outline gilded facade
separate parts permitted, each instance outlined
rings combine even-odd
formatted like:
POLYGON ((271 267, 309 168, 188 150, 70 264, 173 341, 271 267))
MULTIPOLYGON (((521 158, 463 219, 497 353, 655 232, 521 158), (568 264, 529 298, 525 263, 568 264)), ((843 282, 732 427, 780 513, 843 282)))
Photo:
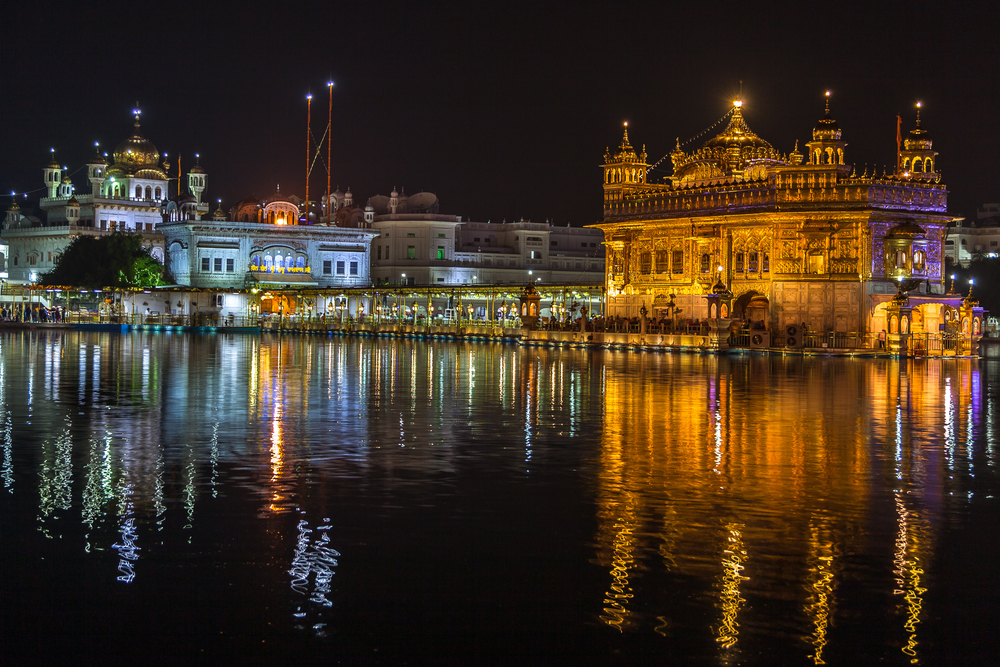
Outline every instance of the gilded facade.
POLYGON ((709 315, 705 298, 720 279, 734 293, 733 316, 742 318, 751 297, 767 298, 766 324, 772 328, 805 322, 810 329, 849 332, 878 331, 885 327, 884 305, 901 289, 909 290, 911 304, 920 310, 927 331, 937 331, 949 299, 937 299, 945 292, 943 242, 947 225, 954 219, 947 212, 947 191, 941 180, 930 134, 919 122, 900 144, 894 173, 861 173, 846 162, 844 134, 827 107, 801 152, 798 143, 785 155, 749 129, 739 100, 728 113, 728 127, 699 148, 686 152, 679 142, 670 155, 674 173, 662 183, 649 183, 650 167, 644 146, 638 153, 630 143, 627 126, 619 148, 604 155, 604 221, 598 225, 605 233, 607 311, 610 316, 636 317, 644 305, 653 317, 663 317, 672 294, 679 319, 702 319, 709 315))

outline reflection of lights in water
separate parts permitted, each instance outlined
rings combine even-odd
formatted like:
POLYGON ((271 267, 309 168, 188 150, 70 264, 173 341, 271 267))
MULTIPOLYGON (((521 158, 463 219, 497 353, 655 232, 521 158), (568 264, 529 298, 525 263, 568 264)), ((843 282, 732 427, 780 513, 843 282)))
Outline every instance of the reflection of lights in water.
POLYGON ((970 477, 975 477, 974 470, 974 436, 975 432, 974 425, 973 402, 969 401, 968 405, 965 425, 966 431, 966 456, 970 477))
POLYGON ((149 398, 150 380, 150 356, 151 352, 148 346, 144 346, 142 353, 142 369, 141 374, 142 380, 140 385, 142 398, 144 403, 148 402, 149 398))
MULTIPOLYGON (((271 482, 277 482, 281 473, 283 462, 283 448, 281 424, 281 403, 276 401, 274 404, 274 411, 271 424, 272 428, 270 453, 271 473, 271 482)), ((273 492, 269 509, 276 512, 281 509, 277 504, 282 498, 277 488, 273 492)))
MULTIPOLYGON (((8 489, 9 493, 13 493, 13 485, 14 481, 12 457, 13 441, 13 430, 11 416, 9 412, 5 412, 3 417, 4 421, 3 426, 3 462, 0 474, 4 482, 4 488, 8 489)), ((0 377, 0 384, 4 380, 0 377)))
POLYGON ((986 436, 985 440, 986 444, 987 462, 991 468, 995 463, 994 454, 995 437, 994 426, 996 418, 995 411, 995 397, 991 394, 987 392, 986 405, 986 410, 985 430, 986 436))
POLYGON ((114 543, 111 547, 119 552, 119 560, 118 569, 121 574, 117 577, 118 581, 128 584, 135 580, 135 563, 138 559, 140 549, 136 544, 138 536, 135 524, 133 496, 134 492, 133 484, 123 482, 120 487, 120 504, 119 515, 122 519, 120 531, 121 537, 120 543, 114 543))
POLYGON ((634 562, 635 539, 633 535, 636 523, 636 512, 635 499, 633 493, 625 493, 622 501, 624 505, 617 521, 613 527, 615 534, 612 544, 612 567, 610 571, 612 582, 609 590, 605 593, 603 613, 600 617, 605 623, 621 631, 631 612, 627 607, 628 601, 634 597, 629 581, 629 571, 634 562))
POLYGON ((906 620, 903 627, 907 634, 907 644, 900 650, 911 657, 911 664, 918 661, 916 648, 918 643, 916 637, 917 625, 921 622, 919 617, 922 609, 923 595, 927 590, 919 585, 924 571, 920 565, 920 559, 916 552, 919 545, 920 520, 918 516, 906 509, 901 496, 898 491, 896 495, 897 519, 899 529, 897 535, 894 562, 897 588, 893 593, 904 596, 906 620))
POLYGON ((212 437, 210 443, 210 457, 211 471, 210 484, 212 487, 212 497, 216 498, 218 494, 216 487, 217 483, 218 469, 217 469, 219 457, 218 436, 219 422, 217 421, 213 424, 212 437))
POLYGON ((727 539, 728 543, 723 556, 722 564, 723 570, 720 603, 722 617, 716 641, 725 649, 731 648, 738 642, 738 614, 745 600, 740 595, 740 584, 750 578, 742 576, 744 564, 748 558, 742 539, 741 524, 731 523, 727 525, 728 535, 727 539))
MULTIPOLYGON (((108 431, 104 438, 91 440, 90 444, 89 459, 84 469, 84 485, 81 501, 81 515, 82 521, 87 527, 88 532, 84 538, 89 540, 89 533, 97 520, 104 516, 103 508, 114 496, 112 484, 111 451, 112 436, 108 431)), ((88 541, 84 550, 90 552, 90 545, 88 541)))
POLYGON ((903 455, 902 428, 902 404, 901 399, 897 397, 897 403, 895 417, 895 439, 896 449, 895 453, 896 469, 896 476, 897 480, 902 480, 902 461, 903 455))
POLYGON ((155 472, 155 484, 153 496, 154 508, 156 514, 158 529, 162 531, 166 511, 166 507, 164 499, 164 482, 163 478, 164 460, 162 449, 160 450, 157 458, 155 472))
POLYGON ((86 373, 86 369, 87 349, 86 345, 80 345, 78 357, 78 404, 84 405, 86 381, 85 383, 86 373))
POLYGON ((812 525, 811 530, 809 548, 809 583, 807 587, 809 603, 805 610, 807 615, 812 621, 814 628, 811 640, 814 651, 809 657, 816 664, 826 664, 821 655, 827 643, 834 589, 834 566, 833 543, 827 530, 820 526, 812 525))
POLYGON ((715 455, 713 472, 721 475, 721 466, 723 445, 722 428, 722 419, 721 410, 717 409, 712 417, 715 422, 714 433, 714 451, 715 455))
MULTIPOLYGON (((39 505, 40 518, 42 522, 57 510, 69 510, 72 506, 72 440, 70 434, 70 424, 67 419, 65 428, 55 439, 51 445, 43 445, 44 454, 41 466, 39 490, 40 500, 39 505)), ((47 530, 43 528, 42 533, 49 537, 47 530)))
POLYGON ((947 462, 949 470, 954 470, 955 443, 956 436, 955 431, 956 429, 954 421, 954 408, 951 387, 951 377, 945 379, 946 385, 944 395, 944 426, 945 448, 947 462))
POLYGON ((196 458, 193 445, 188 445, 188 462, 186 466, 186 480, 183 491, 184 499, 184 504, 187 514, 187 523, 183 528, 188 529, 193 528, 193 519, 196 501, 196 468, 195 464, 196 458))
POLYGON ((58 341, 50 341, 45 343, 43 351, 44 357, 44 369, 43 392, 46 398, 53 401, 58 400, 60 372, 59 363, 61 355, 61 339, 58 341))
MULTIPOLYGON (((308 601, 325 608, 330 608, 334 604, 328 597, 332 589, 331 583, 335 573, 334 569, 338 564, 336 558, 340 556, 339 552, 332 548, 328 532, 331 528, 328 517, 322 525, 316 528, 318 535, 314 538, 312 529, 308 528, 308 522, 303 519, 298 524, 298 536, 289 574, 291 578, 291 588, 297 594, 308 597, 308 601)), ((292 615, 298 619, 304 619, 307 613, 300 604, 292 615)), ((317 632, 321 632, 326 623, 312 625, 317 632)))

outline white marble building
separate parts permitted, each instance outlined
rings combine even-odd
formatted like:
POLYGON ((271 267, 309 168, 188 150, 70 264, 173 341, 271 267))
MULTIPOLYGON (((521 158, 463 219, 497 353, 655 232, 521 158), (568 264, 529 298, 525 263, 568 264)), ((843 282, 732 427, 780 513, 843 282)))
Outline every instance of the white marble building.
POLYGON ((114 148, 111 165, 99 146, 85 167, 90 192, 78 192, 68 173, 68 168, 56 162, 54 149, 49 162, 43 169, 44 195, 37 202, 38 215, 25 215, 16 201, 9 207, 3 225, 2 238, 8 246, 7 261, 8 280, 13 283, 28 283, 52 269, 60 254, 76 236, 83 234, 99 235, 121 230, 141 233, 155 258, 164 260, 162 238, 157 229, 163 219, 195 219, 209 211, 208 205, 201 200, 208 180, 204 170, 197 162, 187 174, 188 194, 171 197, 169 183, 178 178, 169 176, 171 164, 163 160, 156 146, 141 134, 139 122, 139 111, 135 111, 134 131, 114 148))

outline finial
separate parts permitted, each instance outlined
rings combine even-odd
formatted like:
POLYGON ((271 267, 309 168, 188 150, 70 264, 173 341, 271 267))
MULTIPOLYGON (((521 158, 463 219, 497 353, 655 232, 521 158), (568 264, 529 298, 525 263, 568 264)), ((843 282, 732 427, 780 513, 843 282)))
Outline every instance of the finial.
POLYGON ((735 100, 734 100, 733 104, 734 108, 738 109, 742 107, 743 103, 743 101, 739 99, 735 100))
POLYGON ((827 115, 830 113, 829 104, 831 93, 829 90, 825 92, 825 100, 826 106, 825 111, 827 115))
POLYGON ((920 112, 922 105, 922 104, 919 100, 916 104, 916 127, 919 128, 920 126, 920 112))
POLYGON ((677 137, 676 140, 676 146, 675 150, 679 151, 680 149, 681 151, 681 146, 679 141, 679 137, 677 137))
POLYGON ((795 142, 793 152, 798 152, 798 141, 796 138, 795 142))
POLYGON ((132 112, 134 116, 135 120, 135 124, 138 128, 141 112, 138 101, 136 101, 136 106, 133 108, 132 112))

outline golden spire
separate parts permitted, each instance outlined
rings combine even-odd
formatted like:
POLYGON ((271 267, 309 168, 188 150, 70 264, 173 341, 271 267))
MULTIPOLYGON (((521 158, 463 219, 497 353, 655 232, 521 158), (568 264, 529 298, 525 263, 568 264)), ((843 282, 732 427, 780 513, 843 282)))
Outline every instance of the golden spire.
POLYGON ((919 128, 920 126, 920 112, 922 105, 922 104, 919 100, 916 104, 916 127, 919 128))

